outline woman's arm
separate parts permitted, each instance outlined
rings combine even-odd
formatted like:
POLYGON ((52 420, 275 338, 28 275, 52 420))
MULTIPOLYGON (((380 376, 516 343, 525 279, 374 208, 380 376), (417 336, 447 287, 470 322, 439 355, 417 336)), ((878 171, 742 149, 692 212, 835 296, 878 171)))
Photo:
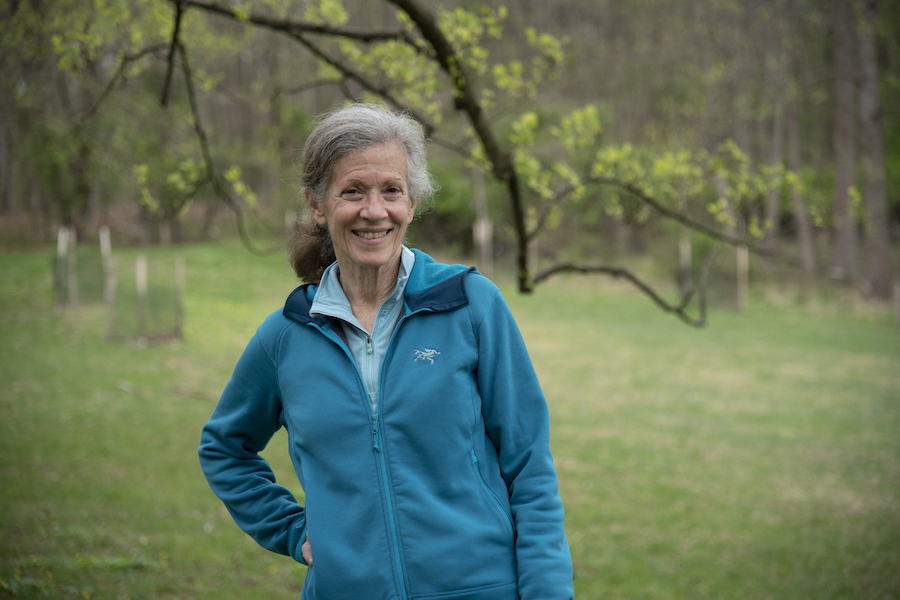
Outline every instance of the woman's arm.
POLYGON ((283 423, 276 366, 265 346, 265 323, 250 342, 241 357, 230 380, 225 389, 214 412, 203 430, 199 450, 201 467, 213 491, 225 504, 237 524, 262 546, 274 552, 291 556, 305 564, 299 542, 305 538, 305 513, 289 490, 276 483, 274 474, 266 461, 259 454, 283 423))
POLYGON ((477 325, 479 351, 478 382, 482 397, 482 412, 488 434, 499 453, 499 467, 507 486, 517 534, 516 547, 520 596, 522 600, 553 599, 567 600, 574 597, 572 561, 563 526, 564 512, 558 488, 557 476, 549 446, 549 415, 547 405, 519 330, 501 294, 498 289, 484 304, 483 313, 477 325))

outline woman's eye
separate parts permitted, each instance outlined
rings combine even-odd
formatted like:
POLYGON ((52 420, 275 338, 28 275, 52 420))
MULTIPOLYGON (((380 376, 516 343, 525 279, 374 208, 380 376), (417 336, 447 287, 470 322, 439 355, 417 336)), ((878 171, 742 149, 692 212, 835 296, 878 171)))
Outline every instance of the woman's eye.
POLYGON ((342 192, 342 196, 346 198, 349 197, 357 197, 361 195, 361 193, 358 189, 354 188, 348 188, 348 189, 342 192))

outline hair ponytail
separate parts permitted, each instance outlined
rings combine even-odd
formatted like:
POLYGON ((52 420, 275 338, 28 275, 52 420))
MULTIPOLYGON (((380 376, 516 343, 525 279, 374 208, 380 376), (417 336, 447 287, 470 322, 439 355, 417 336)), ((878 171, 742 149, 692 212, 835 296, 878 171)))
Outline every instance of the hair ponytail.
POLYGON ((327 227, 319 224, 299 221, 295 221, 292 228, 292 234, 289 246, 289 259, 292 267, 299 278, 308 283, 319 283, 324 270, 336 260, 333 244, 327 227))

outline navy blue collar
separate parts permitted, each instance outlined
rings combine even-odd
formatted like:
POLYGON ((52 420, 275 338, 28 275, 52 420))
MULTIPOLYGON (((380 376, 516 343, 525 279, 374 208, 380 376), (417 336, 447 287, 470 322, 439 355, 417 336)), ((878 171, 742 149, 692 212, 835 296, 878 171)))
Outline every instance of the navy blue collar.
MULTIPOLYGON (((469 304, 465 288, 465 279, 468 274, 477 270, 473 267, 467 268, 458 266, 451 275, 422 290, 413 291, 407 286, 405 301, 409 313, 424 310, 435 312, 451 311, 469 304)), ((283 315, 300 323, 317 323, 325 327, 332 318, 321 315, 311 317, 309 313, 318 284, 303 284, 295 289, 286 300, 283 315)), ((417 256, 410 279, 421 280, 419 270, 428 269, 430 265, 419 257, 428 256, 417 252, 417 256)), ((429 258, 431 265, 438 265, 429 258)))

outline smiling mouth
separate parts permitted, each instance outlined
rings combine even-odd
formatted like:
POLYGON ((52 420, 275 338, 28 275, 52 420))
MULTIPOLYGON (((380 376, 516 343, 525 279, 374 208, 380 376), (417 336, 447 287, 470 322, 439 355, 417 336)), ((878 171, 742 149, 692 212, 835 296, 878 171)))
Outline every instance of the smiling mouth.
POLYGON ((355 231, 354 233, 360 237, 364 239, 371 240, 380 238, 386 236, 392 230, 383 230, 381 231, 373 232, 355 231))

